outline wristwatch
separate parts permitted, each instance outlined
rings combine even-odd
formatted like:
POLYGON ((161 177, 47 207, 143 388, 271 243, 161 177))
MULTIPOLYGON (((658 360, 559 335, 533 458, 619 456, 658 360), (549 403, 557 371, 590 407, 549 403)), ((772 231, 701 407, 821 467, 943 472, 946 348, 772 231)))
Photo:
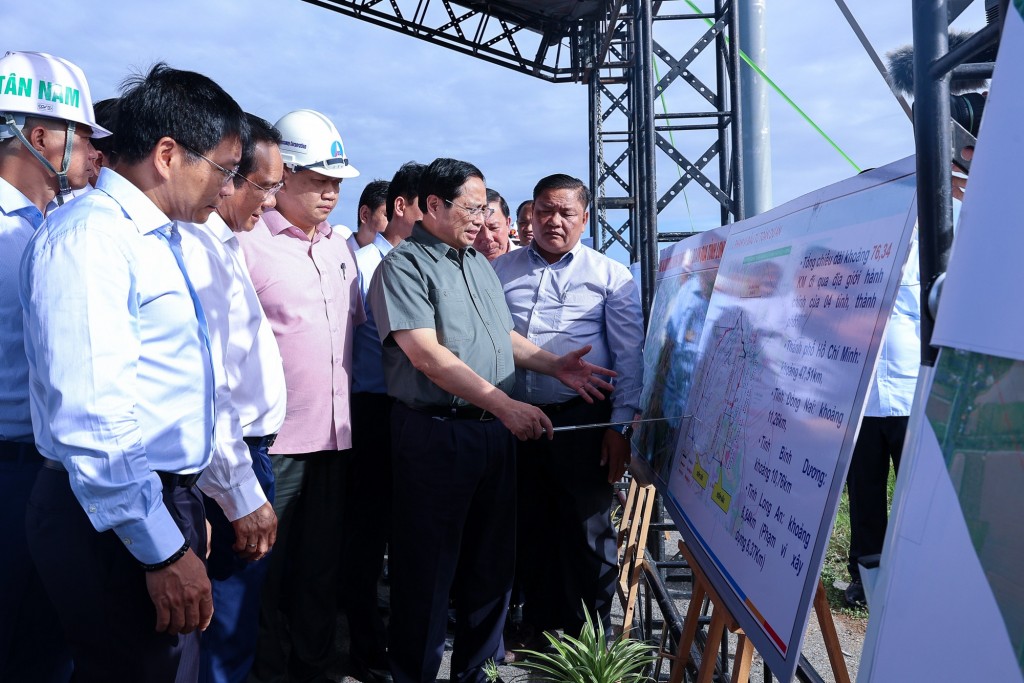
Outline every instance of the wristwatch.
POLYGON ((621 424, 610 426, 609 428, 619 433, 625 440, 629 441, 633 434, 634 430, 631 424, 621 424))

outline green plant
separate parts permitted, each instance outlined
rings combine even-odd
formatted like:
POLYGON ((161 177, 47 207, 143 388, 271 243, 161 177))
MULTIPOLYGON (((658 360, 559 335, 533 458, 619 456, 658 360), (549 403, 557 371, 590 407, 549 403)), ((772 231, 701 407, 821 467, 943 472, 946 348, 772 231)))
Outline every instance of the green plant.
POLYGON ((565 634, 561 639, 549 633, 544 634, 551 646, 551 652, 523 651, 529 657, 520 665, 538 673, 540 679, 556 683, 638 683, 647 679, 643 670, 656 660, 653 647, 645 643, 624 637, 615 640, 610 646, 606 645, 604 629, 599 620, 596 626, 589 612, 585 610, 586 621, 577 639, 565 634))
POLYGON ((494 683, 500 679, 500 673, 497 665, 494 659, 492 658, 485 662, 482 669, 488 683, 494 683))

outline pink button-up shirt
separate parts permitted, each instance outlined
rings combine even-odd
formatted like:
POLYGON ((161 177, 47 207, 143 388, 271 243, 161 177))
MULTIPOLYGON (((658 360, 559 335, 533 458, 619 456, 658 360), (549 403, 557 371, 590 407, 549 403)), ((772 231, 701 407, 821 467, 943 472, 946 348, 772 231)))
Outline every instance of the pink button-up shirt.
POLYGON ((256 291, 279 345, 284 365, 287 393, 287 413, 272 452, 276 454, 299 454, 351 448, 350 396, 353 329, 365 319, 354 256, 341 233, 325 222, 318 225, 312 239, 290 223, 277 211, 267 211, 251 232, 238 235, 256 291))

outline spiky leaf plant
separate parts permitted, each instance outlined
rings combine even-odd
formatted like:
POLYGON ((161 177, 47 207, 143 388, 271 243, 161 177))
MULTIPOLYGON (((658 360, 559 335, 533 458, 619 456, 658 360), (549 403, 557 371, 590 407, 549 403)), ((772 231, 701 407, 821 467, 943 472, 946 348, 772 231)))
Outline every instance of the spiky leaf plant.
POLYGON ((643 672, 655 659, 653 646, 625 637, 615 640, 610 646, 606 646, 603 624, 598 621, 596 625, 589 612, 585 610, 585 622, 578 639, 565 635, 561 639, 549 633, 544 634, 552 648, 553 652, 521 651, 528 656, 520 665, 535 672, 540 679, 554 683, 639 683, 648 679, 643 672))

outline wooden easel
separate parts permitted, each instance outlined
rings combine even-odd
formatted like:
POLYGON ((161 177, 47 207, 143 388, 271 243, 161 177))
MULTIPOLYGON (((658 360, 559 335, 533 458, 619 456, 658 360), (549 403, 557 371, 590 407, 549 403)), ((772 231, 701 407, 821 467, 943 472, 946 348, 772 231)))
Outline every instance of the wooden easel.
MULTIPOLYGON (((674 656, 669 657, 673 660, 669 683, 681 683, 696 638, 703 601, 707 596, 712 606, 712 616, 698 670, 697 683, 710 683, 714 674, 718 650, 727 629, 738 636, 731 679, 732 683, 748 683, 753 650, 753 646, 703 573, 684 542, 680 540, 679 547, 693 574, 693 586, 683 631, 674 656)), ((823 583, 819 580, 813 604, 836 683, 851 683, 823 583)))
POLYGON ((628 636, 632 628, 635 609, 643 567, 644 556, 656 492, 654 485, 643 486, 633 479, 628 490, 627 500, 623 510, 618 532, 617 544, 622 551, 618 584, 618 595, 624 611, 622 636, 628 636))
POLYGON ((684 543, 680 540, 679 548, 691 570, 693 578, 691 595, 682 633, 673 661, 669 683, 681 683, 690 658, 691 647, 695 644, 704 598, 708 598, 712 606, 712 617, 700 662, 697 683, 710 683, 714 674, 718 651, 726 629, 737 634, 738 639, 731 679, 732 683, 748 683, 753 647, 723 603, 684 543))
MULTIPOLYGON (((708 598, 713 608, 712 615, 698 671, 698 683, 710 683, 714 674, 718 651, 727 629, 738 636, 731 680, 735 683, 748 683, 753 646, 703 573, 684 542, 679 541, 679 549, 693 573, 692 591, 682 634, 674 654, 663 651, 658 655, 673 661, 669 682, 681 683, 695 643, 704 599, 708 598)), ((617 590, 624 611, 623 636, 628 636, 632 628, 639 587, 645 564, 644 555, 656 492, 655 485, 642 486, 634 479, 630 485, 618 532, 618 544, 622 552, 617 590)), ((819 580, 813 604, 836 683, 851 683, 823 583, 819 580)))

